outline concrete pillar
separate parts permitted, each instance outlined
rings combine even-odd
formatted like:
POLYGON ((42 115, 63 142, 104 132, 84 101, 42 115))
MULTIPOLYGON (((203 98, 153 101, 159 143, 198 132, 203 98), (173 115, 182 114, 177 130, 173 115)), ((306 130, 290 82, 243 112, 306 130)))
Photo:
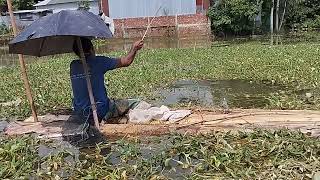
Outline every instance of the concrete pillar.
POLYGON ((110 13, 109 15, 109 5, 108 0, 101 0, 100 4, 101 2, 101 7, 102 11, 105 15, 109 17, 110 13))
POLYGON ((179 27, 178 16, 176 13, 175 18, 175 24, 177 37, 179 37, 179 27))
POLYGON ((196 6, 197 10, 196 8, 196 13, 198 14, 202 13, 203 7, 203 0, 196 0, 196 6))
POLYGON ((196 0, 197 12, 197 14, 206 14, 206 13, 210 6, 210 0, 196 0))
POLYGON ((204 11, 207 11, 209 9, 210 5, 210 0, 203 0, 203 7, 204 11))

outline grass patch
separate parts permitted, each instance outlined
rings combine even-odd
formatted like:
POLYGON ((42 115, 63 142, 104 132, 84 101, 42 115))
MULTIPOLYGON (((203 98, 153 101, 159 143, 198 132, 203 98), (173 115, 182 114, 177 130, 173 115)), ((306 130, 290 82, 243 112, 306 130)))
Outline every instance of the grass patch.
POLYGON ((102 144, 89 154, 81 153, 78 160, 66 163, 66 158, 75 155, 65 151, 40 158, 37 152, 40 143, 45 143, 31 137, 13 138, 0 138, 0 168, 0 178, 24 179, 31 177, 56 179, 65 178, 61 172, 66 171, 70 179, 175 179, 179 178, 188 179, 280 179, 310 179, 320 168, 320 143, 319 139, 309 137, 301 133, 282 130, 271 132, 260 130, 256 130, 250 133, 221 133, 217 132, 205 135, 192 136, 186 135, 173 135, 160 138, 146 138, 142 141, 136 139, 115 141, 112 145, 103 145, 111 147, 110 152, 105 155, 101 155, 102 144))
MULTIPOLYGON (((241 44, 226 47, 218 47, 194 49, 168 49, 146 50, 141 51, 133 65, 129 68, 110 72, 106 75, 109 96, 116 98, 133 98, 154 99, 154 95, 155 89, 165 86, 178 79, 201 79, 224 80, 239 79, 256 81, 260 82, 265 81, 273 82, 278 84, 291 86, 293 91, 308 89, 313 92, 312 97, 306 101, 295 95, 289 94, 274 94, 270 100, 270 105, 266 108, 289 109, 320 109, 319 83, 320 73, 320 53, 319 44, 300 44, 292 45, 270 46, 253 43, 241 44)), ((57 57, 28 65, 28 72, 32 88, 35 95, 35 100, 39 113, 42 114, 49 112, 55 109, 71 107, 71 92, 69 74, 69 64, 73 57, 69 55, 57 57)), ((5 102, 12 101, 19 97, 24 100, 18 107, 0 107, 0 117, 14 117, 19 118, 29 116, 30 112, 24 93, 23 83, 20 79, 20 75, 18 67, 0 69, 0 102, 5 102)), ((117 56, 123 54, 122 51, 117 53, 112 53, 111 56, 117 56)))

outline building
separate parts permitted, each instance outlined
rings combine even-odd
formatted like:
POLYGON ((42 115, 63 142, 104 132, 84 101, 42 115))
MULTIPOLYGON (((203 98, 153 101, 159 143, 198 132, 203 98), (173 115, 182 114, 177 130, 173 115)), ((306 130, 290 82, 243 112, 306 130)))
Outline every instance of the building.
POLYGON ((149 23, 155 15, 156 17, 151 25, 150 30, 147 36, 176 36, 180 37, 196 35, 207 35, 211 34, 210 23, 206 15, 206 13, 210 5, 210 0, 44 0, 35 5, 36 9, 52 9, 54 13, 64 10, 74 10, 79 8, 85 2, 89 7, 89 11, 98 14, 102 12, 106 15, 114 19, 115 29, 115 37, 124 38, 131 38, 142 37, 149 23))
POLYGON ((197 35, 211 35, 211 27, 210 22, 206 15, 208 9, 210 5, 210 0, 101 0, 101 10, 108 16, 114 19, 116 29, 115 36, 120 37, 129 38, 142 37, 149 23, 150 23, 154 16, 156 17, 151 25, 148 36, 175 36, 181 37, 197 35))
POLYGON ((44 0, 34 5, 35 8, 38 9, 49 9, 53 10, 53 13, 56 13, 61 11, 62 10, 76 10, 80 8, 85 8, 85 6, 88 6, 89 9, 88 10, 93 13, 98 15, 99 13, 100 6, 98 5, 100 4, 99 0, 44 0))
MULTIPOLYGON (((206 0, 102 0, 102 2, 105 1, 107 7, 104 8, 107 12, 111 18, 117 19, 130 18, 149 17, 153 17, 159 8, 161 8, 155 16, 167 16, 184 15, 188 15, 192 14, 201 13, 205 11, 205 7, 204 7, 206 0)), ((104 3, 101 4, 104 6, 104 3)))
POLYGON ((210 5, 210 0, 44 0, 34 5, 37 10, 23 11, 18 11, 14 13, 17 15, 18 22, 21 22, 21 26, 26 26, 38 18, 50 13, 56 13, 62 10, 75 10, 81 8, 85 9, 86 8, 91 12, 97 15, 102 12, 106 15, 114 19, 115 32, 114 36, 118 38, 137 38, 143 36, 149 24, 150 26, 150 30, 146 37, 184 37, 198 35, 196 36, 211 35, 211 27, 210 22, 206 15, 206 13, 210 5), (153 17, 155 17, 154 21, 150 25, 153 17))
MULTIPOLYGON (((53 13, 53 11, 49 9, 41 9, 37 10, 22 10, 13 12, 16 19, 17 26, 20 28, 23 28, 29 25, 36 20, 44 16, 46 16, 53 13)), ((10 26, 10 18, 8 14, 4 15, 6 16, 1 16, 0 23, 0 24, 4 24, 8 26, 10 26)))

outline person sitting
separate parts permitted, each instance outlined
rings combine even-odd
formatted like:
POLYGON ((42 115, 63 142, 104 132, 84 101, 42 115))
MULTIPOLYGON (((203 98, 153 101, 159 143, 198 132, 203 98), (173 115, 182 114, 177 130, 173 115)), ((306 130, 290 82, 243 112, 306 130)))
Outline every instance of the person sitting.
MULTIPOLYGON (((123 101, 111 100, 108 96, 107 89, 105 85, 105 73, 112 70, 117 68, 121 68, 130 66, 133 62, 135 58, 138 51, 143 48, 144 44, 142 40, 134 42, 131 49, 126 56, 118 58, 112 58, 104 56, 97 56, 95 52, 94 47, 90 39, 85 38, 81 38, 81 41, 86 61, 88 65, 89 70, 89 74, 92 85, 93 94, 96 102, 98 118, 101 122, 102 119, 107 120, 113 117, 120 116, 127 112, 131 108, 138 102, 134 100, 121 100, 123 101)), ((91 104, 87 87, 86 76, 84 71, 83 66, 81 61, 77 59, 72 61, 70 65, 70 76, 73 95, 73 110, 76 115, 90 122, 90 124, 93 124, 93 119, 91 107, 91 104)), ((74 53, 80 58, 80 51, 77 43, 74 43, 73 48, 74 53)))

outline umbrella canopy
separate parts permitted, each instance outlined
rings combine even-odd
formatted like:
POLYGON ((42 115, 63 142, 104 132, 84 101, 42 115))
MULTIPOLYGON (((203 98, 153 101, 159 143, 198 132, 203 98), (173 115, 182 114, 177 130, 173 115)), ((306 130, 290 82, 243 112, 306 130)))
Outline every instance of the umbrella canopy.
POLYGON ((21 54, 41 57, 42 56, 66 53, 73 52, 73 45, 77 37, 98 38, 109 38, 113 36, 110 30, 100 17, 90 12, 83 10, 64 10, 54 14, 39 19, 34 22, 29 26, 14 39, 9 43, 9 52, 15 54, 21 54))

